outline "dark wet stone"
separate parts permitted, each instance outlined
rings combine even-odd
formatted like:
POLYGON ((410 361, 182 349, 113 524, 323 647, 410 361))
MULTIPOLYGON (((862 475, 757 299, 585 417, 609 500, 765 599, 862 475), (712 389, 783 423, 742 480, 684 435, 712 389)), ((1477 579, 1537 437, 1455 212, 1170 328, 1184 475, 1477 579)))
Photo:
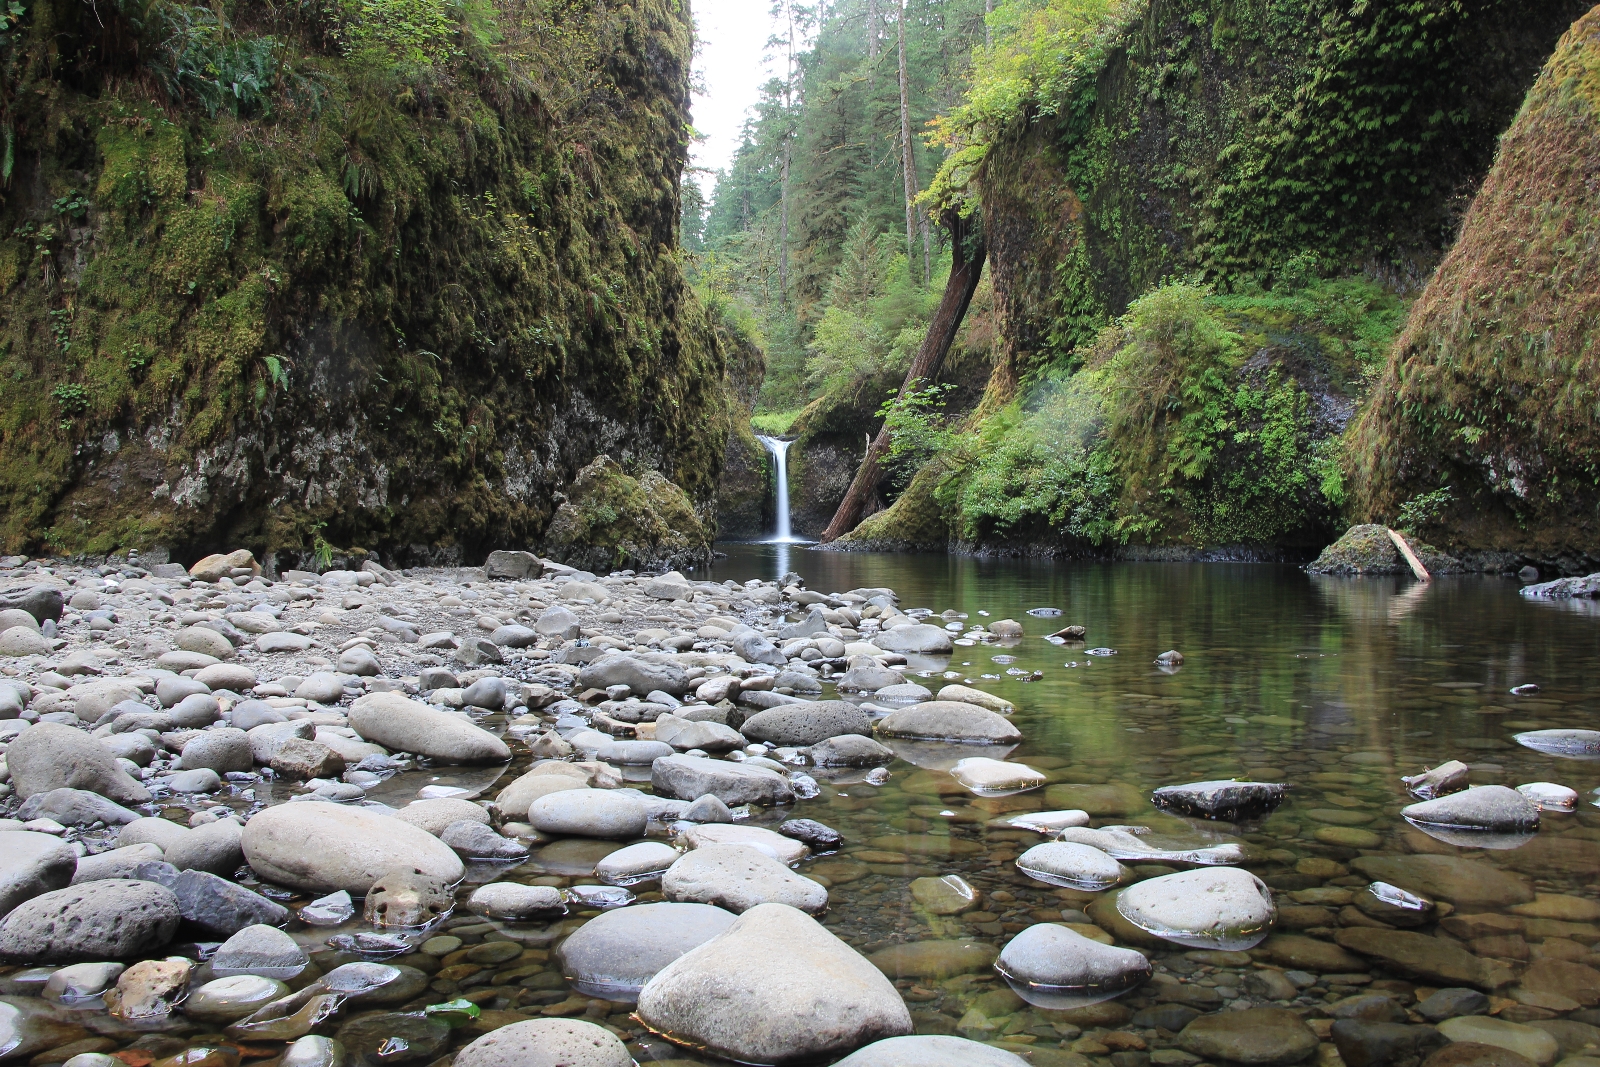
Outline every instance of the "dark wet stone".
POLYGON ((1446 988, 1438 990, 1417 1005, 1417 1012, 1429 1021, 1436 1022, 1459 1016, 1486 1014, 1489 1009, 1488 998, 1482 993, 1475 990, 1463 988, 1446 988))
POLYGON ((1350 1019, 1338 1019, 1332 1024, 1331 1037, 1346 1067, 1417 1067, 1429 1054, 1448 1043, 1448 1039, 1431 1026, 1407 1025, 1395 1022, 1375 1022, 1350 1019))
POLYGON ((1497 1046, 1473 1042, 1458 1042, 1447 1045, 1431 1054, 1423 1063, 1423 1067, 1536 1067, 1533 1061, 1519 1054, 1497 1046))
POLYGON ((1367 1022, 1404 1022, 1407 1017, 1405 1009, 1392 998, 1381 994, 1366 994, 1348 998, 1330 1006, 1327 1010, 1335 1019, 1346 1019, 1367 1022))
POLYGON ((1201 1016, 1189 1024, 1180 1035, 1179 1042, 1184 1050, 1207 1059, 1220 1059, 1251 1065, 1281 1065, 1297 1063, 1311 1055, 1320 1043, 1298 1014, 1280 1008, 1253 1008, 1201 1016))
POLYGON ((792 819, 784 822, 777 828, 779 833, 804 843, 817 852, 833 851, 839 848, 843 841, 842 834, 821 822, 809 819, 792 819))
POLYGON ((451 1031, 446 1023, 434 1017, 417 1014, 373 1013, 353 1017, 339 1029, 334 1038, 347 1050, 352 1059, 369 1064, 413 1063, 430 1061, 439 1055, 448 1042, 451 1031))
POLYGON ((278 926, 287 921, 290 913, 283 906, 232 882, 200 870, 185 870, 178 875, 172 887, 178 901, 182 918, 203 927, 209 932, 226 937, 255 924, 278 926))
POLYGON ((1151 800, 1157 807, 1180 814, 1216 820, 1237 821, 1264 816, 1275 810, 1282 801, 1288 788, 1285 784, 1218 780, 1162 787, 1154 791, 1151 800))

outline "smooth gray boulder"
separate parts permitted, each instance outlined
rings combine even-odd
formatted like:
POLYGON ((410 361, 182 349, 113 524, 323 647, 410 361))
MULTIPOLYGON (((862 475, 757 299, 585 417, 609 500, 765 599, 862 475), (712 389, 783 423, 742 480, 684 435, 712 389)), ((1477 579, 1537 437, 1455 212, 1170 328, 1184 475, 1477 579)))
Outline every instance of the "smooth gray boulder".
POLYGON ((664 902, 639 905, 608 911, 586 923, 564 941, 558 951, 564 972, 574 990, 584 996, 624 1003, 636 1001, 643 986, 662 969, 686 953, 723 933, 733 924, 737 916, 721 908, 705 904, 664 902))
POLYGON ((510 760, 510 750, 501 739, 475 725, 463 716, 442 711, 396 693, 374 693, 358 698, 348 712, 350 725, 365 740, 382 745, 392 751, 404 751, 427 756, 437 761, 455 763, 500 763, 510 760))
POLYGON ((143 864, 164 862, 164 855, 159 846, 151 843, 140 843, 116 848, 79 859, 71 884, 113 878, 129 879, 137 877, 138 868, 143 864))
POLYGON ((244 927, 233 933, 217 950, 210 962, 213 975, 219 978, 248 974, 282 980, 293 979, 305 969, 309 959, 306 953, 290 935, 270 925, 257 924, 244 927))
POLYGON ((549 608, 542 613, 533 625, 538 634, 560 640, 569 640, 577 638, 581 631, 581 622, 577 616, 567 608, 558 605, 549 608))
POLYGON ((901 672, 885 666, 875 661, 871 661, 850 667, 835 683, 840 691, 875 692, 906 683, 905 677, 901 672))
POLYGON ((658 877, 669 868, 681 855, 677 850, 661 841, 644 841, 623 848, 611 853, 596 864, 595 875, 602 882, 610 885, 627 886, 658 877))
POLYGON ((1019 996, 1037 1007, 1060 1010, 1078 1007, 1119 996, 1148 980, 1154 971, 1150 962, 1141 952, 1103 944, 1062 925, 1043 922, 1029 927, 1008 942, 994 965, 1019 996))
POLYGON ((892 751, 869 737, 851 734, 826 739, 810 746, 808 755, 817 767, 851 767, 874 766, 892 762, 895 757, 892 751))
POLYGON ((730 643, 736 653, 747 662, 783 667, 788 662, 782 652, 768 639, 753 629, 732 635, 730 643))
MULTIPOLYGON (((462 821, 475 821, 488 826, 490 819, 489 812, 481 805, 459 798, 437 798, 426 800, 418 800, 397 811, 393 817, 422 829, 435 836, 441 835, 449 826, 462 821)), ((526 812, 518 812, 519 819, 526 812)))
POLYGON ((447 883, 459 882, 465 872, 460 858, 445 844, 425 831, 400 820, 365 809, 327 803, 304 803, 273 806, 253 815, 244 828, 242 843, 245 860, 267 881, 319 893, 343 889, 355 895, 364 895, 379 877, 398 868, 413 868, 447 883))
POLYGON ((941 627, 925 624, 906 625, 881 632, 871 639, 871 643, 888 652, 938 655, 950 653, 953 649, 952 636, 941 627))
POLYGON ((530 849, 516 840, 504 837, 482 822, 474 820, 464 820, 450 825, 439 836, 440 840, 463 857, 475 859, 500 860, 516 859, 526 857, 530 849))
POLYGON ((244 860, 241 841, 243 828, 231 819, 220 820, 189 830, 170 845, 164 848, 166 861, 181 871, 198 870, 221 876, 231 876, 244 860))
POLYGON ((228 937, 260 923, 273 928, 287 922, 290 916, 288 909, 246 888, 211 873, 192 869, 182 871, 171 888, 177 898, 182 917, 215 935, 228 937))
POLYGON ((512 648, 526 648, 536 643, 540 636, 534 629, 518 624, 509 624, 495 629, 490 635, 490 640, 498 646, 512 648))
POLYGON ((889 1038, 875 1042, 838 1061, 833 1067, 1026 1067, 1029 1061, 1008 1051, 963 1038, 944 1035, 918 1035, 889 1038))
POLYGON ((1235 868, 1209 868, 1156 877, 1131 886, 1119 893, 1115 907, 1122 917, 1149 934, 1193 948, 1241 951, 1254 947, 1267 937, 1278 916, 1270 889, 1256 876, 1235 868))
POLYGON ((793 871, 772 856, 749 845, 731 844, 709 844, 694 849, 676 861, 662 877, 662 894, 668 901, 712 904, 736 913, 742 913, 760 904, 779 903, 817 915, 826 910, 829 894, 822 885, 793 871))
POLYGON ((112 879, 89 882, 46 893, 17 906, 0 923, 0 959, 16 962, 71 962, 125 959, 157 950, 171 941, 182 918, 177 900, 171 889, 150 881, 112 879))
POLYGON ((1505 786, 1492 785, 1476 787, 1404 807, 1400 814, 1410 822, 1453 829, 1509 833, 1537 831, 1540 824, 1540 810, 1534 803, 1517 790, 1505 786))
POLYGON ((83 731, 59 723, 41 722, 26 729, 10 743, 5 755, 17 795, 24 799, 49 791, 62 788, 86 790, 121 804, 142 804, 151 801, 150 791, 115 764, 115 758, 99 741, 83 731))
POLYGON ((652 786, 659 794, 687 801, 693 801, 707 794, 714 795, 731 807, 746 804, 775 806, 793 803, 795 796, 793 789, 785 776, 769 769, 701 757, 675 755, 656 760, 652 766, 652 786))
POLYGON ((1128 873, 1119 862, 1100 850, 1086 844, 1058 841, 1051 841, 1030 848, 1015 860, 1018 870, 1029 877, 1047 884, 1072 888, 1088 892, 1100 892, 1127 879, 1128 873))
POLYGON ((634 1061, 625 1044, 611 1031, 594 1023, 581 1020, 558 1018, 528 1020, 501 1027, 471 1042, 454 1057, 455 1067, 634 1067, 634 1061))
POLYGON ((584 788, 553 792, 534 800, 528 808, 528 822, 541 832, 604 839, 624 839, 642 836, 649 818, 645 803, 635 795, 617 790, 584 788))
POLYGON ((995 712, 977 706, 958 702, 934 700, 892 712, 875 723, 878 735, 919 740, 930 740, 985 744, 1013 744, 1022 741, 1022 734, 1010 721, 995 712))
POLYGON ((868 736, 872 735, 872 722, 868 715, 857 706, 844 701, 833 700, 793 704, 761 711, 745 720, 739 731, 747 738, 783 746, 809 746, 830 738, 850 734, 868 736))
POLYGON ((49 585, 38 584, 30 586, 13 587, 0 591, 0 609, 15 609, 26 611, 41 626, 46 620, 59 621, 64 609, 64 600, 61 590, 49 585))
POLYGON ((203 731, 184 743, 178 767, 184 770, 209 769, 221 774, 232 772, 250 772, 254 764, 250 737, 241 729, 228 727, 203 731))
POLYGON ((17 813, 18 818, 26 821, 38 818, 49 818, 66 826, 91 827, 98 823, 109 826, 126 824, 138 818, 138 813, 123 807, 93 792, 80 789, 59 788, 35 794, 22 804, 17 813))
POLYGON ((710 720, 694 721, 677 720, 674 716, 675 721, 668 724, 665 735, 658 725, 657 739, 669 744, 674 750, 681 752, 697 749, 707 752, 724 752, 743 747, 748 743, 745 736, 725 724, 710 720))
POLYGON ((78 864, 77 854, 70 844, 53 835, 26 831, 0 831, 0 918, 24 902, 45 893, 64 888, 72 883, 78 864))
POLYGON ((617 765, 632 766, 643 766, 652 764, 656 759, 670 755, 674 752, 673 746, 657 740, 618 740, 600 746, 596 753, 596 758, 600 761, 617 765))
POLYGON ((680 957, 656 974, 639 993, 638 1015, 650 1027, 702 1046, 716 1055, 739 1062, 772 1064, 827 1059, 882 1038, 909 1034, 913 1028, 908 1008, 890 981, 868 961, 803 912, 780 904, 763 904, 750 909, 721 934, 680 957))
POLYGON ((496 882, 480 887, 473 892, 468 903, 468 911, 492 918, 522 921, 565 913, 562 891, 550 886, 529 886, 511 882, 496 882))
POLYGON ((626 685, 634 694, 642 696, 653 690, 660 690, 679 698, 689 690, 689 683, 685 672, 677 666, 653 662, 633 655, 609 653, 582 668, 578 677, 579 686, 603 690, 614 685, 626 685))
POLYGON ((544 565, 541 559, 530 552, 519 550, 497 550, 490 553, 484 565, 486 577, 491 580, 534 580, 543 576, 544 565))
POLYGON ((315 737, 315 726, 309 719, 264 723, 246 730, 251 746, 253 763, 268 765, 290 739, 311 740, 315 737))

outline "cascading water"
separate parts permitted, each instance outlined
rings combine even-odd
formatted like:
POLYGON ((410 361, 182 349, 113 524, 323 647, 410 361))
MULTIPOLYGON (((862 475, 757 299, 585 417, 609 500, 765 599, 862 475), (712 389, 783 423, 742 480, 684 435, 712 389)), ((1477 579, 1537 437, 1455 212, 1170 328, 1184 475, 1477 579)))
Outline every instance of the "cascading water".
POLYGON ((776 492, 776 527, 774 535, 768 540, 773 543, 787 543, 795 540, 792 536, 786 462, 788 449, 793 442, 758 434, 758 439, 773 458, 774 464, 776 492))

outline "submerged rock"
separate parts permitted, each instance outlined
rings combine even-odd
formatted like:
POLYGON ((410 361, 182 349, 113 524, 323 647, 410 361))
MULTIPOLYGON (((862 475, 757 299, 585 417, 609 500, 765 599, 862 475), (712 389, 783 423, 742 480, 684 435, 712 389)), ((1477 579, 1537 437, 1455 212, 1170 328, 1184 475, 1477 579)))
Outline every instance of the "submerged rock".
POLYGON ((641 989, 657 973, 684 954, 728 930, 737 916, 724 909, 705 904, 667 902, 646 904, 609 911, 584 924, 561 944, 559 951, 565 977, 578 993, 608 1001, 635 1002, 641 989))
POLYGON ((910 1034, 913 1025, 906 1006, 890 981, 855 951, 801 911, 779 904, 763 904, 751 909, 723 933, 671 963, 647 983, 640 994, 638 1016, 652 1029, 726 1058, 749 1063, 782 1064, 826 1058, 882 1038, 910 1034))
POLYGON ((1317 1036, 1298 1015, 1289 1010, 1276 1008, 1253 1008, 1241 1011, 1226 1011, 1198 1017, 1188 1024, 1179 1036, 1181 1049, 1206 1059, 1217 1059, 1260 1067, 1276 1067, 1300 1062, 1316 1050, 1319 1043, 1317 1036))
POLYGON ((1029 877, 1047 884, 1095 892, 1106 889, 1126 879, 1129 873, 1117 861, 1098 849, 1084 844, 1058 841, 1041 844, 1028 849, 1016 861, 1017 869, 1029 877))
POLYGON ((412 867, 398 867, 385 873, 374 881, 366 893, 363 916, 368 923, 380 927, 415 928, 428 925, 448 916, 455 903, 448 883, 444 879, 412 867))
POLYGON ((1260 879, 1245 871, 1230 868, 1191 871, 1149 879, 1120 892, 1116 909, 1128 921, 1156 937, 1190 947, 1239 951, 1254 947, 1266 938, 1277 916, 1271 892, 1260 879))
POLYGON ((1243 861, 1244 853, 1240 846, 1230 843, 1191 849, 1163 849, 1123 829, 1113 828, 1095 829, 1079 826, 1067 826, 1059 832, 1059 841, 1084 844, 1100 850, 1115 859, 1138 862, 1171 862, 1207 866, 1236 864, 1243 861))
POLYGON ((1210 819, 1237 821, 1261 817, 1274 811, 1282 801, 1288 788, 1285 784, 1221 780, 1163 787, 1155 790, 1151 798, 1156 807, 1181 814, 1210 819))
POLYGON ((1047 782, 1047 776, 1029 766, 983 757, 969 757, 958 761, 950 771, 956 780, 978 796, 999 797, 1039 788, 1047 782))
POLYGON ((924 877, 913 880, 910 889, 914 899, 929 912, 936 915, 955 915, 974 909, 978 904, 980 897, 979 892, 958 875, 951 874, 940 877, 924 877))
POLYGON ((1577 729, 1551 729, 1516 734, 1513 739, 1520 745, 1548 755, 1568 758, 1589 760, 1600 759, 1600 731, 1577 729))
POLYGON ((1579 796, 1575 790, 1555 783, 1543 782, 1536 782, 1517 786, 1517 791, 1525 797, 1541 811, 1572 811, 1576 806, 1579 796))
POLYGON ((1148 980, 1154 971, 1148 958, 1136 951, 1102 944, 1062 925, 1043 923, 1028 927, 1009 942, 999 956, 994 966, 1015 992, 1030 1004, 1050 1010, 1062 1010, 1090 1005, 1119 996, 1148 980))

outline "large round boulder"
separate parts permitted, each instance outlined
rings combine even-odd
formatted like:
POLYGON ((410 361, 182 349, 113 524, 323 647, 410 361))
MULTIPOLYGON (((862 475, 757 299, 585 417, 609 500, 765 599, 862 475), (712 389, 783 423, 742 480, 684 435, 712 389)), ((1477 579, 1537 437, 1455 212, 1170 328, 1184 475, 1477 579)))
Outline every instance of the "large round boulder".
POLYGON ((316 893, 344 890, 362 896, 381 875, 398 868, 411 868, 449 883, 458 882, 465 870, 455 851, 424 830, 401 820, 364 809, 325 803, 283 804, 260 812, 247 821, 241 841, 246 860, 263 880, 316 893))
POLYGON ((782 746, 808 746, 840 735, 871 735, 872 727, 870 717, 856 705, 843 701, 834 700, 808 702, 778 706, 758 713, 745 720, 739 731, 747 738, 782 746))
POLYGON ((501 739, 475 725, 463 715, 443 711, 410 699, 399 693, 372 693, 357 699, 349 709, 349 724, 365 740, 390 749, 424 755, 439 762, 464 764, 505 762, 510 759, 510 750, 501 739))
POLYGON ((18 796, 24 799, 60 788, 76 789, 94 793, 122 804, 140 804, 150 802, 150 791, 119 767, 110 751, 97 739, 82 731, 60 723, 40 722, 26 729, 10 743, 5 755, 18 796))

